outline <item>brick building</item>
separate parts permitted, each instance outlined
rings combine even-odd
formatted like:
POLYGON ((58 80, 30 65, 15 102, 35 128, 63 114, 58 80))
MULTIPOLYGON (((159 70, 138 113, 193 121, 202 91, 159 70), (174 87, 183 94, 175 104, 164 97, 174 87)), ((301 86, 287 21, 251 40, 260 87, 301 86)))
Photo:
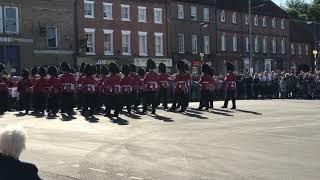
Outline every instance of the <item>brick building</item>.
POLYGON ((215 18, 215 0, 172 0, 168 2, 169 11, 167 15, 168 17, 169 40, 170 48, 170 55, 173 59, 174 62, 178 60, 185 60, 192 68, 194 73, 198 73, 200 67, 203 61, 211 64, 214 57, 216 47, 215 38, 216 31, 215 18), (203 58, 200 57, 200 53, 203 53, 203 58))
POLYGON ((170 69, 172 66, 172 60, 168 58, 167 23, 166 12, 167 14, 167 7, 164 0, 136 0, 132 1, 128 0, 80 0, 79 27, 79 38, 80 48, 84 41, 86 45, 80 50, 81 53, 78 58, 78 64, 85 62, 93 64, 107 64, 111 62, 117 62, 118 64, 133 63, 141 67, 145 67, 147 58, 153 58, 157 63, 164 62, 170 69))
MULTIPOLYGON (((251 39, 253 55, 252 66, 255 72, 266 71, 288 68, 289 64, 288 63, 289 31, 289 21, 286 12, 271 1, 262 2, 258 0, 254 0, 252 4, 252 14, 251 18, 252 28, 252 39, 251 39)), ((249 53, 250 49, 249 34, 248 0, 242 0, 235 1, 229 0, 218 0, 217 3, 216 17, 217 27, 217 52, 214 64, 221 74, 221 72, 225 71, 224 65, 227 61, 235 64, 237 70, 244 71, 248 71, 249 65, 249 53)))
POLYGON ((35 65, 41 65, 58 64, 62 61, 66 61, 72 64, 76 60, 74 56, 74 40, 75 36, 74 23, 74 4, 73 0, 47 1, 42 1, 30 0, 26 1, 10 0, 2 0, 0 3, 0 62, 5 63, 8 67, 9 73, 19 73, 24 68, 29 68, 35 65))

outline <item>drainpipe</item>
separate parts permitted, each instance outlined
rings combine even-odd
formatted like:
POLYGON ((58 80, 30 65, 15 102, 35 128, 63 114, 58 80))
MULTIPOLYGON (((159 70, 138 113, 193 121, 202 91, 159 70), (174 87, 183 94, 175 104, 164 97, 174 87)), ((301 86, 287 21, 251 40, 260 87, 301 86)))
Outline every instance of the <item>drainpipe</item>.
POLYGON ((79 22, 78 9, 79 11, 78 6, 79 0, 75 0, 74 5, 74 34, 75 32, 74 37, 74 44, 73 63, 75 69, 77 66, 77 59, 79 52, 79 22))

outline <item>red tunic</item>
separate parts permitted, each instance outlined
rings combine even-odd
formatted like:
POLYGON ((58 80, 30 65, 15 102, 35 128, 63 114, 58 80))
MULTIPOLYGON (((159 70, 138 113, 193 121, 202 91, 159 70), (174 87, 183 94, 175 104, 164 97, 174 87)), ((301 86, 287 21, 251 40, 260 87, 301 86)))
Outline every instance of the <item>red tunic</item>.
POLYGON ((175 92, 181 92, 188 93, 189 91, 189 84, 191 80, 190 74, 186 73, 179 73, 174 76, 175 88, 175 92))
POLYGON ((47 81, 47 85, 48 95, 51 96, 57 95, 60 91, 60 87, 61 87, 59 79, 56 77, 50 77, 47 81))
POLYGON ((121 93, 121 76, 118 74, 113 74, 106 78, 105 84, 106 94, 109 95, 116 95, 121 93))
POLYGON ((133 87, 136 82, 133 81, 135 80, 131 77, 129 76, 125 76, 121 78, 121 92, 124 94, 129 94, 133 92, 133 87))
POLYGON ((3 92, 8 93, 9 92, 8 87, 8 85, 9 87, 11 83, 9 79, 4 76, 0 76, 0 92, 3 92))
POLYGON ((226 77, 225 78, 225 89, 229 91, 235 90, 236 88, 236 77, 234 73, 228 73, 226 77))
POLYGON ((156 72, 152 71, 151 71, 147 73, 145 77, 143 82, 144 84, 144 91, 149 92, 153 92, 158 91, 159 85, 159 76, 156 72))
POLYGON ((47 88, 48 83, 47 79, 45 77, 41 77, 37 79, 34 84, 33 88, 33 92, 36 93, 46 93, 47 91, 46 86, 47 88))
POLYGON ((160 72, 159 77, 160 88, 168 88, 169 86, 169 77, 170 77, 168 73, 161 73, 160 72))
POLYGON ((61 92, 68 93, 73 93, 75 90, 76 80, 74 75, 70 73, 66 73, 61 75, 59 80, 60 82, 61 88, 61 92))
POLYGON ((203 90, 213 91, 214 89, 214 78, 211 76, 207 74, 203 74, 205 75, 201 75, 199 83, 201 87, 202 91, 203 90))
POLYGON ((96 81, 94 77, 92 76, 85 76, 81 78, 82 80, 81 79, 82 85, 82 92, 86 94, 91 94, 96 93, 96 81))
POLYGON ((30 93, 31 91, 32 85, 33 87, 32 80, 28 78, 29 79, 22 79, 18 82, 17 89, 18 87, 18 92, 23 93, 30 93))
POLYGON ((129 77, 133 78, 132 79, 132 81, 133 89, 136 91, 138 91, 143 84, 140 79, 139 75, 136 73, 130 73, 129 77))

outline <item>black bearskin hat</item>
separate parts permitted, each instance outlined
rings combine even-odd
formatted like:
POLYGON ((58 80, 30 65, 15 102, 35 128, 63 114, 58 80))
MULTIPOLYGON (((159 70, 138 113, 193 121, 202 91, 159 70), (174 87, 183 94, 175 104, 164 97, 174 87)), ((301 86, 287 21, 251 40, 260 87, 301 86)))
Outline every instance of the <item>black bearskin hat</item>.
POLYGON ((71 68, 69 64, 65 62, 62 62, 60 66, 61 70, 64 72, 70 72, 71 70, 71 68))
POLYGON ((209 68, 209 75, 212 76, 214 75, 214 71, 212 67, 208 66, 209 68))
POLYGON ((155 69, 156 68, 156 64, 152 59, 148 59, 147 62, 147 68, 148 70, 155 69))
POLYGON ((24 69, 22 72, 22 77, 25 79, 29 78, 29 70, 28 69, 24 69))
POLYGON ((184 62, 182 60, 178 60, 180 61, 177 61, 177 70, 183 72, 184 72, 186 68, 184 67, 186 66, 184 62))
POLYGON ((84 63, 81 63, 79 71, 80 73, 84 73, 84 69, 86 65, 86 63, 82 62, 84 63))
POLYGON ((201 72, 207 74, 208 72, 208 65, 207 64, 203 64, 202 67, 201 71, 203 71, 201 72))
POLYGON ((234 71, 235 67, 234 69, 234 65, 228 62, 226 65, 227 71, 234 71))
POLYGON ((1 63, 0 64, 0 72, 1 74, 3 70, 4 72, 5 68, 5 65, 1 63))
POLYGON ((145 75, 145 70, 141 68, 139 68, 138 70, 138 74, 141 78, 142 77, 145 75))
POLYGON ((86 64, 85 68, 84 69, 84 73, 87 75, 92 75, 94 68, 94 67, 89 64, 86 64))
POLYGON ((57 66, 49 66, 48 69, 48 74, 55 77, 56 76, 58 75, 58 71, 56 67, 57 66))
POLYGON ((47 75, 46 68, 44 67, 40 67, 39 70, 39 74, 42 78, 43 77, 47 75))
POLYGON ((118 74, 120 71, 119 66, 115 63, 110 63, 109 66, 109 70, 111 74, 118 74))
POLYGON ((101 74, 101 66, 100 65, 96 65, 95 68, 95 72, 93 72, 99 75, 101 74))
POLYGON ((130 71, 130 67, 127 65, 123 65, 122 68, 122 72, 125 76, 129 75, 130 71))
POLYGON ((101 74, 104 75, 108 75, 109 73, 108 67, 104 66, 101 66, 101 74))
POLYGON ((162 73, 166 73, 166 65, 164 63, 160 63, 159 66, 159 72, 162 73))
POLYGON ((130 72, 136 73, 137 72, 137 68, 134 64, 130 64, 129 66, 130 68, 130 72))
POLYGON ((33 67, 31 71, 32 75, 35 75, 39 73, 39 70, 37 66, 33 67))

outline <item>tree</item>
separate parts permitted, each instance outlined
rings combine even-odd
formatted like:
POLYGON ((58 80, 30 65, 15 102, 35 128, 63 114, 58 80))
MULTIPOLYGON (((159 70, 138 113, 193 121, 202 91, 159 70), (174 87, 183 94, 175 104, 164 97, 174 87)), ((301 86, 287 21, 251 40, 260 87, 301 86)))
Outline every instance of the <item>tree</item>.
MULTIPOLYGON (((307 3, 303 0, 287 0, 283 8, 286 10, 290 17, 290 18, 294 19, 303 20, 309 20, 310 7, 311 5, 307 3)), ((320 3, 320 0, 316 0, 319 1, 320 3)))

